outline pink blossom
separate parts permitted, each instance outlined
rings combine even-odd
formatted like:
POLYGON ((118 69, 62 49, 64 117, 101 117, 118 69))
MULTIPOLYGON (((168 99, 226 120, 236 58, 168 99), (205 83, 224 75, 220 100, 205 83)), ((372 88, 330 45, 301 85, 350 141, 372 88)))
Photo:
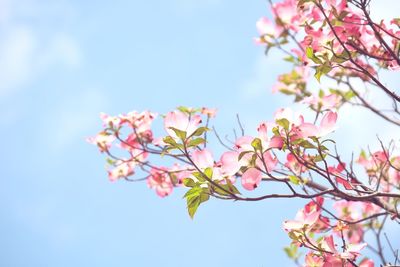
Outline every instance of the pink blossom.
POLYGON ((361 215, 359 211, 359 207, 357 202, 344 200, 339 200, 341 201, 336 201, 333 205, 333 207, 336 211, 339 217, 344 219, 357 220, 361 218, 361 215))
POLYGON ((279 22, 284 24, 288 26, 291 30, 296 31, 300 30, 299 29, 299 25, 298 27, 300 17, 298 13, 297 6, 297 4, 295 0, 284 0, 284 1, 272 4, 272 8, 274 17, 277 18, 279 17, 279 22))
POLYGON ((152 144, 156 146, 157 146, 163 147, 167 144, 164 142, 162 137, 157 137, 159 138, 153 138, 152 144))
POLYGON ((108 176, 110 181, 115 181, 121 178, 127 177, 133 174, 134 172, 133 168, 135 166, 133 162, 117 162, 116 165, 116 167, 109 171, 108 172, 108 176))
POLYGON ((86 141, 91 144, 97 145, 100 151, 101 152, 105 152, 109 150, 110 149, 113 142, 116 139, 114 135, 111 135, 103 131, 103 132, 98 133, 96 136, 87 138, 86 141))
POLYGON ((359 244, 347 244, 346 251, 341 253, 340 254, 340 255, 342 259, 347 259, 352 260, 356 259, 356 257, 360 255, 360 251, 367 246, 367 243, 361 243, 359 244))
POLYGON ((264 122, 260 124, 257 129, 258 133, 258 137, 259 137, 262 143, 263 150, 265 150, 269 148, 276 148, 281 149, 283 145, 283 141, 282 137, 278 136, 274 136, 270 139, 268 136, 268 125, 272 125, 271 124, 264 122))
POLYGON ((271 172, 274 170, 278 162, 277 158, 273 157, 270 151, 267 151, 263 153, 263 156, 264 162, 259 158, 257 158, 256 163, 256 164, 260 169, 264 170, 270 173, 271 172), (266 170, 265 169, 266 167, 266 170))
POLYGON ((239 161, 238 159, 239 155, 239 153, 235 151, 229 151, 224 153, 223 153, 220 160, 221 166, 221 170, 225 175, 232 176, 236 174, 239 170, 242 165, 239 161))
POLYGON ((251 143, 254 139, 253 137, 249 136, 243 136, 239 138, 235 141, 235 148, 238 149, 239 152, 246 151, 252 151, 253 149, 252 145, 251 147, 251 143))
POLYGON ((196 166, 200 168, 201 169, 205 169, 209 167, 213 167, 214 165, 214 160, 211 152, 207 149, 202 149, 204 150, 197 150, 193 151, 192 155, 192 159, 196 166))
POLYGON ((216 116, 217 110, 218 109, 212 108, 208 108, 204 107, 201 109, 201 113, 208 116, 208 117, 213 118, 216 116))
POLYGON ((316 110, 323 109, 321 110, 327 109, 331 109, 336 108, 340 105, 341 101, 341 97, 335 94, 331 94, 321 97, 314 95, 304 98, 302 102, 308 104, 316 110))
POLYGON ((400 156, 398 156, 391 159, 391 165, 388 170, 388 181, 394 184, 400 184, 400 156))
POLYGON ((262 173, 258 170, 255 168, 248 168, 243 174, 241 178, 242 186, 247 190, 253 190, 258 187, 258 186, 262 179, 262 173))
POLYGON ((309 252, 305 257, 305 267, 323 267, 324 263, 324 259, 321 257, 316 255, 311 252, 309 252))
POLYGON ((368 202, 363 202, 361 203, 360 203, 363 214, 368 215, 376 214, 382 210, 382 208, 372 203, 368 202))
POLYGON ((180 111, 173 111, 166 114, 164 121, 164 126, 166 130, 170 136, 176 139, 179 139, 171 128, 175 128, 179 130, 184 131, 188 134, 186 135, 189 136, 198 128, 198 126, 201 122, 201 117, 198 115, 194 115, 189 118, 189 115, 180 111))
POLYGON ((306 206, 298 211, 296 215, 295 220, 288 220, 283 223, 283 227, 285 231, 289 232, 295 230, 299 231, 305 229, 306 231, 310 231, 317 222, 321 214, 321 207, 323 203, 323 198, 319 197, 321 198, 316 198, 315 202, 313 201, 309 202, 306 206))
POLYGON ((167 168, 162 168, 156 169, 152 168, 150 172, 150 175, 148 176, 147 183, 150 188, 155 189, 157 195, 161 197, 165 197, 171 194, 173 190, 173 185, 167 170, 167 168))
POLYGON ((121 120, 121 124, 126 123, 134 129, 136 134, 141 135, 145 133, 152 135, 151 132, 151 125, 154 119, 156 118, 157 114, 148 111, 144 111, 140 113, 136 111, 131 111, 133 112, 130 112, 125 115, 121 115, 119 116, 121 120))
POLYGON ((121 119, 119 117, 111 116, 105 113, 101 112, 100 115, 100 117, 103 122, 103 127, 110 127, 108 126, 115 127, 120 125, 121 119))
POLYGON ((319 126, 315 126, 314 124, 304 122, 299 125, 295 130, 296 134, 301 138, 305 138, 313 136, 320 137, 324 136, 335 130, 337 117, 337 113, 332 111, 328 111, 324 116, 321 121, 319 126))
POLYGON ((261 37, 260 38, 256 38, 256 42, 261 44, 262 43, 271 42, 273 37, 274 38, 278 38, 282 31, 282 28, 275 25, 268 19, 264 17, 262 17, 257 21, 256 26, 259 33, 261 37))
POLYGON ((287 155, 287 160, 285 164, 285 166, 297 175, 299 175, 307 170, 307 168, 299 162, 298 161, 295 156, 291 153, 290 153, 288 154, 287 155))

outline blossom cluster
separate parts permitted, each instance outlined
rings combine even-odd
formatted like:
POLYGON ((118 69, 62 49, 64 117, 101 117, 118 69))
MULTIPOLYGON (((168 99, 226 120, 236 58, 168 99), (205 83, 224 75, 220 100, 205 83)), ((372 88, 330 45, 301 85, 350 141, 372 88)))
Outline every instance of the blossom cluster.
MULTIPOLYGON (((295 220, 285 222, 284 227, 295 246, 302 246, 311 249, 305 258, 306 266, 340 266, 349 264, 357 260, 365 243, 364 238, 365 229, 374 225, 358 223, 371 216, 379 215, 383 204, 376 205, 371 202, 336 200, 338 195, 350 198, 355 196, 351 192, 362 192, 367 189, 346 167, 345 163, 337 159, 334 165, 328 145, 331 141, 325 137, 336 129, 337 113, 332 110, 326 111, 321 118, 312 123, 307 121, 302 114, 294 112, 290 108, 276 110, 273 121, 259 123, 256 136, 245 135, 237 138, 232 146, 218 158, 214 157, 213 151, 206 146, 209 120, 217 115, 215 110, 206 108, 198 109, 181 107, 162 116, 165 133, 164 137, 153 137, 152 124, 157 115, 151 112, 133 112, 117 116, 101 115, 104 129, 94 137, 87 139, 91 143, 97 145, 99 151, 108 155, 108 176, 112 182, 123 178, 131 182, 131 177, 139 171, 144 174, 147 185, 161 197, 169 196, 175 187, 184 187, 188 189, 185 195, 189 214, 193 217, 199 205, 207 201, 211 196, 219 198, 250 201, 273 197, 277 195, 263 195, 259 197, 245 197, 238 184, 246 191, 258 191, 262 182, 284 184, 293 193, 292 197, 315 198, 297 213, 295 220), (323 214, 324 195, 332 199, 336 223, 323 214), (170 166, 160 166, 154 163, 154 156, 169 157, 173 160, 170 166), (335 240, 341 238, 343 250, 339 252, 335 240), (300 191, 307 188, 314 190, 316 194, 305 194, 300 191), (311 171, 320 176, 311 178, 311 171), (318 239, 314 238, 317 233, 321 235, 318 239), (331 188, 325 187, 331 183, 331 188)), ((387 152, 381 151, 367 155, 364 151, 356 162, 366 169, 371 186, 378 186, 381 192, 392 192, 400 189, 400 181, 399 156, 389 156, 387 152)), ((397 205, 388 198, 385 205, 397 205)), ((369 260, 364 260, 362 266, 371 266, 369 260)))
MULTIPOLYGON (((364 241, 364 232, 368 229, 375 226, 359 223, 372 214, 377 214, 381 208, 369 203, 357 202, 342 200, 334 202, 333 206, 336 219, 330 219, 323 215, 324 201, 323 197, 317 197, 297 212, 295 220, 288 220, 283 223, 283 227, 292 240, 292 245, 286 249, 288 255, 293 258, 298 257, 297 251, 298 247, 305 247, 309 250, 305 257, 305 266, 309 267, 344 266, 355 266, 355 263, 360 256, 363 250, 367 245, 364 241)), ((367 258, 363 258, 356 266, 369 267, 374 267, 373 261, 367 258)))
MULTIPOLYGON (((135 111, 124 115, 112 116, 100 114, 105 128, 94 137, 88 138, 88 142, 97 145, 100 152, 105 153, 109 156, 108 161, 112 167, 108 170, 109 179, 113 181, 134 175, 137 168, 145 169, 150 166, 147 178, 148 185, 156 190, 157 194, 163 197, 169 195, 175 186, 181 186, 185 178, 198 182, 198 177, 192 175, 197 172, 203 172, 207 169, 213 171, 210 180, 225 184, 228 179, 233 185, 239 175, 243 188, 247 190, 253 190, 258 187, 264 175, 270 174, 277 168, 278 160, 275 150, 281 151, 286 146, 285 142, 289 142, 295 148, 301 148, 303 140, 311 137, 318 138, 326 135, 335 129, 337 113, 332 110, 326 113, 318 125, 305 121, 303 115, 295 113, 289 109, 281 109, 276 112, 274 122, 262 122, 258 128, 258 136, 242 136, 237 139, 233 147, 228 151, 224 152, 218 160, 213 157, 213 152, 209 149, 201 146, 207 142, 203 135, 210 129, 202 124, 204 117, 208 119, 215 116, 215 110, 203 108, 199 113, 196 109, 180 108, 182 109, 169 112, 164 116, 164 127, 167 135, 162 138, 154 138, 151 125, 157 114, 147 111, 140 113, 135 111), (157 167, 148 161, 149 154, 168 154, 178 161, 171 167, 157 167), (120 156, 113 152, 114 147, 124 151, 126 156, 120 156), (171 150, 179 150, 180 154, 174 154, 171 150)), ((299 174, 305 171, 305 165, 298 162, 299 152, 291 152, 287 149, 286 160, 282 165, 295 174, 299 174)))
POLYGON ((286 198, 307 199, 308 203, 298 211, 294 219, 283 222, 283 228, 291 240, 291 245, 285 248, 287 255, 298 263, 301 255, 301 250, 305 250, 304 267, 376 266, 370 258, 366 258, 367 232, 374 232, 379 246, 372 250, 386 263, 380 243, 380 233, 385 222, 389 219, 400 223, 399 201, 400 197, 400 155, 395 155, 395 149, 382 146, 381 150, 373 152, 362 151, 358 158, 345 163, 338 153, 335 141, 329 139, 329 134, 336 130, 339 108, 346 103, 363 106, 387 121, 400 126, 393 114, 400 114, 397 105, 400 101, 400 97, 380 82, 377 75, 380 68, 392 71, 400 70, 400 19, 376 23, 371 19, 367 0, 285 0, 271 4, 272 19, 262 18, 256 23, 259 34, 255 41, 268 49, 275 47, 288 55, 285 60, 293 63, 293 70, 280 76, 272 91, 295 96, 295 101, 308 105, 315 113, 313 120, 288 108, 277 109, 272 120, 258 124, 256 135, 243 135, 235 138, 231 144, 225 144, 215 132, 217 138, 226 150, 218 157, 208 145, 211 132, 208 124, 216 115, 216 109, 180 107, 161 116, 165 132, 164 136, 154 136, 152 125, 158 115, 149 111, 139 112, 135 111, 115 116, 101 114, 104 129, 87 141, 97 146, 100 152, 107 155, 107 172, 110 180, 143 181, 160 197, 167 197, 178 186, 186 190, 185 195, 189 216, 194 216, 199 206, 213 197, 220 199, 240 201, 256 201, 272 198, 286 198), (352 83, 353 78, 382 90, 393 100, 393 109, 390 116, 370 104, 352 83), (321 89, 316 93, 309 89, 309 73, 313 70, 318 83, 323 75, 336 82, 338 86, 321 89), (282 191, 266 194, 263 189, 272 183, 283 187, 282 191), (355 165, 365 170, 365 176, 354 171, 355 165), (138 179, 130 178, 141 175, 138 179), (160 158, 163 165, 158 164, 160 158))
POLYGON ((327 1, 315 0, 285 0, 271 4, 272 18, 262 17, 255 23, 260 37, 254 38, 257 44, 265 45, 269 49, 275 47, 284 52, 286 61, 292 62, 294 66, 291 72, 280 75, 276 84, 273 88, 273 92, 278 91, 288 95, 295 95, 295 101, 301 101, 307 104, 316 111, 341 107, 346 102, 354 103, 354 96, 363 105, 367 105, 363 96, 364 92, 359 88, 353 88, 349 81, 353 77, 376 85, 392 97, 395 96, 376 79, 379 69, 400 70, 400 34, 399 19, 388 21, 382 20, 377 23, 371 19, 367 1, 331 0, 327 1), (319 81, 323 75, 344 86, 326 88, 317 92, 307 87, 310 70, 314 70, 315 78, 319 81))

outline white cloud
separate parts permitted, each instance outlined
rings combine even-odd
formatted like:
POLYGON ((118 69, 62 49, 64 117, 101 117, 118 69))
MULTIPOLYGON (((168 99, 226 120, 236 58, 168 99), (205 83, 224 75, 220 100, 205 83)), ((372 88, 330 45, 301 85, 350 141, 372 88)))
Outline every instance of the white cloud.
POLYGON ((79 66, 82 60, 82 56, 78 42, 73 37, 66 33, 59 32, 54 24, 50 23, 50 18, 46 17, 51 10, 59 15, 59 19, 62 20, 64 15, 60 6, 48 6, 40 5, 35 1, 23 1, 17 5, 15 2, 0 0, 0 33, 2 37, 0 41, 0 96, 3 98, 15 91, 25 87, 36 78, 45 73, 52 68, 56 66, 75 68, 79 66), (32 24, 24 21, 40 21, 48 22, 45 27, 36 27, 32 24))
POLYGON ((73 67, 79 67, 81 63, 82 57, 79 45, 77 41, 70 36, 64 33, 56 33, 48 43, 48 49, 45 50, 48 52, 43 52, 43 58, 42 62, 45 68, 55 63, 60 63, 66 66, 73 67))
POLYGON ((20 86, 29 79, 33 72, 32 65, 36 43, 35 37, 31 31, 23 27, 15 27, 4 36, 3 40, 0 44, 0 75, 1 79, 0 86, 0 95, 4 95, 14 88, 20 86))

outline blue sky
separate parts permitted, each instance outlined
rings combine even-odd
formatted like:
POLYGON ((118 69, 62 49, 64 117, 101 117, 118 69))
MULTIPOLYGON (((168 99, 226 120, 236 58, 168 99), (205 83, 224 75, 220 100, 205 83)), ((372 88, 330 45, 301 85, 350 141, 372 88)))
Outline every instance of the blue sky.
MULTIPOLYGON (((259 17, 268 14, 266 1, 186 0, 154 1, 82 1, 0 0, 0 129, 3 142, 1 160, 2 172, 0 182, 0 232, 2 236, 0 266, 260 266, 291 266, 281 248, 290 242, 281 228, 282 220, 293 217, 296 211, 305 202, 297 201, 274 200, 255 203, 240 203, 212 201, 201 207, 193 221, 187 216, 181 190, 176 190, 172 196, 161 200, 143 184, 109 183, 104 168, 104 157, 84 141, 86 137, 96 133, 101 125, 98 115, 101 111, 112 114, 147 109, 163 113, 179 105, 217 107, 220 113, 214 123, 221 133, 230 135, 235 124, 235 114, 239 113, 246 128, 254 129, 259 121, 269 120, 276 108, 290 105, 290 100, 271 94, 270 89, 277 75, 287 69, 276 53, 265 59, 262 48, 253 44, 252 37, 256 35, 255 22, 259 17)), ((357 125, 349 132, 337 133, 338 138, 346 140, 345 151, 355 150, 375 139, 376 122, 362 127, 363 138, 356 138, 357 125)), ((340 127, 346 128, 365 117, 365 112, 350 113, 345 110, 340 127)), ((389 137, 394 131, 384 125, 389 137)))

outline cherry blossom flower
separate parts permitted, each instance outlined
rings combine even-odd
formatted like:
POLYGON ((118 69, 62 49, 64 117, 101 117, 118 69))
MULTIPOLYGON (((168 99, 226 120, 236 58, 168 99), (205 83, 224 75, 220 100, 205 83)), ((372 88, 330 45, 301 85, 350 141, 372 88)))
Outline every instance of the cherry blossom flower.
POLYGON ((170 136, 176 139, 179 139, 176 134, 171 128, 174 128, 186 132, 187 136, 190 136, 198 127, 198 126, 201 122, 201 117, 198 115, 196 115, 189 117, 189 115, 180 111, 171 111, 173 112, 168 112, 164 120, 164 126, 166 130, 170 136))
POLYGON ((173 190, 173 185, 168 172, 167 168, 162 168, 156 169, 152 168, 150 172, 150 175, 148 176, 147 183, 150 188, 155 189, 157 195, 161 197, 165 197, 171 194, 173 190))
POLYGON ((262 173, 258 170, 255 168, 248 168, 242 175, 242 176, 241 180, 243 188, 244 188, 247 190, 253 190, 258 187, 262 179, 262 173))

